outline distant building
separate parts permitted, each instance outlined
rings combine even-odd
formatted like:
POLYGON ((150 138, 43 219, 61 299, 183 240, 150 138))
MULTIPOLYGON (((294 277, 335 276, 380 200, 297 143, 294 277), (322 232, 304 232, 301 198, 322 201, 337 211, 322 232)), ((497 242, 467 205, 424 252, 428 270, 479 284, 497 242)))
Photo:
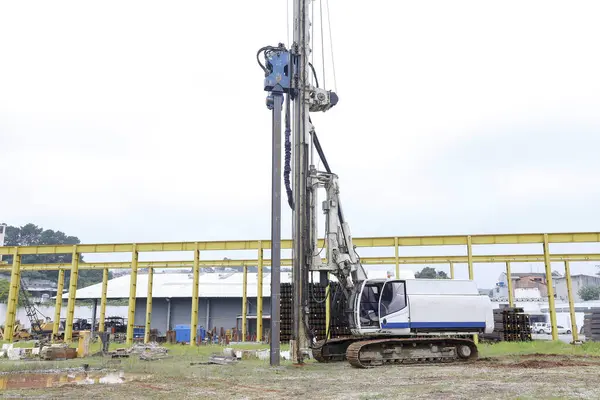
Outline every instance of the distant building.
MULTIPOLYGON (((576 275, 571 275, 572 287, 572 291, 573 297, 575 302, 579 302, 583 301, 578 293, 581 288, 587 286, 600 286, 600 276, 589 275, 581 274, 576 275)), ((568 295, 566 281, 566 277, 559 277, 554 279, 555 293, 557 298, 564 301, 568 301, 568 295)))
MULTIPOLYGON (((238 272, 216 273, 203 273, 199 276, 198 325, 208 329, 217 328, 241 328, 242 310, 243 274, 238 272)), ((162 334, 178 325, 190 325, 192 304, 193 273, 155 273, 153 279, 151 328, 156 329, 162 334)), ((257 310, 257 273, 247 273, 247 311, 248 333, 256 334, 257 310)), ((134 325, 145 325, 146 313, 148 274, 141 274, 137 276, 136 295, 136 307, 134 325)), ((119 299, 128 298, 130 289, 130 274, 108 280, 107 299, 119 299)), ((264 335, 268 332, 270 325, 270 273, 263 273, 263 321, 264 335)), ((78 289, 76 293, 76 299, 100 299, 102 291, 102 283, 78 289)), ((382 278, 390 276, 387 271, 374 271, 369 271, 370 278, 382 278)), ((405 269, 400 271, 403 279, 414 279, 414 274, 411 270, 405 269)), ((281 283, 291 283, 291 272, 281 273, 281 283)))
MULTIPOLYGON (((511 273, 514 298, 526 298, 530 299, 547 297, 548 293, 546 277, 545 273, 511 273)), ((504 272, 500 274, 500 275, 493 291, 493 298, 508 298, 508 282, 506 273, 504 272)), ((556 287, 556 279, 563 276, 559 273, 553 270, 552 274, 553 280, 553 287, 556 287)))
MULTIPOLYGON (((48 302, 52 298, 56 296, 57 292, 57 283, 50 280, 44 279, 33 279, 24 277, 21 281, 23 287, 30 295, 30 300, 35 303, 43 303, 48 302)), ((10 280, 10 275, 2 276, 3 280, 4 279, 10 280)))

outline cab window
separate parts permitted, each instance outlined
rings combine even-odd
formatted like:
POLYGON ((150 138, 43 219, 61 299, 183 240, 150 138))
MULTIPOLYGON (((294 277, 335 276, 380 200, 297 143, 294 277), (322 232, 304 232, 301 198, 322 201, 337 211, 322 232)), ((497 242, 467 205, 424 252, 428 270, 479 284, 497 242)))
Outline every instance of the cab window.
POLYGON ((406 301, 405 282, 389 282, 384 285, 381 295, 380 312, 380 318, 399 311, 405 308, 407 304, 406 301))

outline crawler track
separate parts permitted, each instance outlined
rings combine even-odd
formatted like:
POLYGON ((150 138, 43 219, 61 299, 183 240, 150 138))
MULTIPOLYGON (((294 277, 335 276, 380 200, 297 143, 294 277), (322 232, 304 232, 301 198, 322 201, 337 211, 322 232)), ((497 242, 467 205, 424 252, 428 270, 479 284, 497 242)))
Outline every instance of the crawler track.
POLYGON ((313 350, 313 357, 320 362, 331 362, 348 360, 351 365, 358 368, 369 368, 391 364, 420 364, 466 362, 476 359, 478 355, 478 351, 474 342, 470 339, 452 338, 408 338, 404 337, 390 338, 338 338, 318 343, 313 350))

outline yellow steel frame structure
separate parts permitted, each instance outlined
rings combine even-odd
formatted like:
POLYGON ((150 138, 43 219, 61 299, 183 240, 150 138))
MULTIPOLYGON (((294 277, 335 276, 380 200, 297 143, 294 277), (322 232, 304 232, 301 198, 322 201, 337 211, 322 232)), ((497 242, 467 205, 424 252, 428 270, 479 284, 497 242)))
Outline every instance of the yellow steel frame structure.
POLYGON ((147 297, 146 308, 146 319, 145 326, 144 343, 150 343, 150 335, 152 315, 152 303, 153 281, 154 269, 149 267, 148 272, 147 297))
MULTIPOLYGON (((105 332, 105 325, 106 307, 106 303, 108 284, 109 271, 107 267, 103 271, 103 276, 102 287, 100 316, 99 327, 99 332, 105 332)), ((150 290, 149 292, 150 298, 152 293, 150 290)))
MULTIPOLYGON (((190 345, 195 346, 197 337, 198 314, 199 298, 198 300, 199 292, 200 258, 200 253, 196 244, 196 248, 194 251, 193 278, 192 295, 191 329, 190 338, 190 345)), ((146 329, 146 332, 149 332, 150 328, 149 325, 146 329)))
MULTIPOLYGON (((60 325, 60 320, 62 301, 62 297, 64 286, 64 279, 65 271, 60 269, 58 276, 57 289, 57 293, 55 305, 55 309, 53 325, 53 335, 52 339, 55 340, 58 334, 60 325)), ((102 325, 105 317, 101 314, 102 325)), ((104 270, 108 273, 108 269, 104 270)))
MULTIPOLYGON (((263 267, 270 266, 270 260, 263 258, 263 250, 272 248, 270 240, 236 240, 230 241, 174 242, 59 245, 26 246, 18 247, 0 247, 0 255, 13 255, 12 265, 0 265, 0 270, 12 271, 4 335, 5 339, 12 340, 17 306, 21 271, 42 270, 59 270, 59 294, 56 300, 53 333, 57 333, 62 301, 62 287, 65 271, 70 271, 65 341, 72 341, 72 327, 76 297, 78 270, 83 269, 103 269, 102 292, 99 331, 104 331, 108 278, 108 269, 131 269, 127 334, 127 343, 132 344, 135 313, 137 276, 138 268, 149 268, 145 342, 149 340, 152 305, 152 277, 154 268, 171 268, 192 267, 194 273, 191 324, 193 338, 197 327, 200 269, 204 267, 258 266, 257 289, 257 341, 262 341, 263 293, 263 267), (200 251, 234 251, 239 250, 257 250, 257 259, 200 260, 200 251), (21 256, 33 254, 65 254, 72 253, 72 263, 38 264, 21 264, 21 256), (139 261, 139 253, 186 251, 194 253, 193 260, 169 261, 139 261), (79 262, 80 255, 92 253, 117 253, 131 253, 131 262, 79 262)), ((510 289, 512 285, 510 274, 511 263, 526 262, 544 262, 547 278, 553 340, 557 340, 556 315, 552 285, 551 262, 564 262, 574 338, 577 339, 569 264, 573 262, 600 261, 600 254, 550 254, 550 245, 556 243, 600 243, 600 232, 577 232, 573 233, 544 233, 429 236, 353 238, 356 247, 370 248, 394 248, 394 257, 363 257, 362 262, 366 265, 395 265, 395 274, 399 277, 401 265, 420 264, 450 264, 450 277, 454 280, 455 264, 467 264, 469 280, 474 278, 474 263, 505 263, 510 289), (480 245, 504 245, 540 244, 543 251, 539 254, 493 255, 473 255, 473 247, 480 245), (400 256, 400 247, 464 246, 466 255, 458 256, 400 256)), ((244 267, 242 334, 245 339, 247 332, 247 269, 244 267)), ((282 240, 281 249, 292 249, 292 240, 282 240)), ((291 266, 291 259, 283 259, 281 265, 291 266)), ((510 292, 510 303, 515 302, 510 292)), ((324 246, 321 239, 318 246, 324 246)))

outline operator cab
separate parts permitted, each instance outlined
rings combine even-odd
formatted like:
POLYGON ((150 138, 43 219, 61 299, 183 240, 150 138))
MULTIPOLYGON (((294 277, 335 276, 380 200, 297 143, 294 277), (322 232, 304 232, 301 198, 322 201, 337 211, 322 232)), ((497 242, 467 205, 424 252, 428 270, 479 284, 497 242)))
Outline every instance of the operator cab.
POLYGON ((405 281, 401 280, 390 280, 381 279, 377 280, 367 280, 357 287, 353 297, 355 307, 354 307, 352 327, 356 334, 371 334, 379 332, 383 329, 386 330, 392 330, 398 334, 408 333, 410 331, 409 326, 409 314, 407 304, 405 281))

